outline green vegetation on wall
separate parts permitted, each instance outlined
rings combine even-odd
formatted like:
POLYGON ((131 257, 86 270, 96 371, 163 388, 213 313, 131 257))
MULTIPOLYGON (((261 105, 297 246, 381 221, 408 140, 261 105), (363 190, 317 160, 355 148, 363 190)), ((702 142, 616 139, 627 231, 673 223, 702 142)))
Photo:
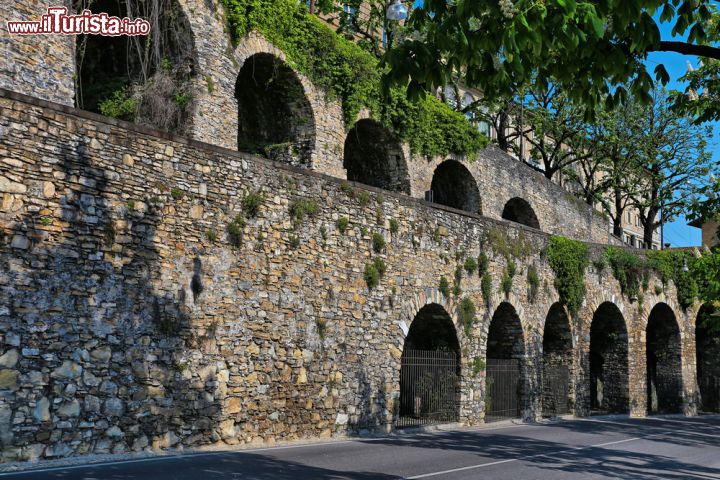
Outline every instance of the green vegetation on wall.
POLYGON ((460 113, 455 111, 438 99, 429 95, 417 101, 408 100, 403 89, 393 89, 387 96, 381 93, 381 69, 378 59, 351 41, 339 35, 313 15, 309 14, 305 5, 293 0, 222 0, 231 36, 236 43, 252 31, 257 31, 284 53, 289 64, 331 95, 342 100, 344 119, 347 128, 353 125, 361 109, 368 108, 373 116, 403 140, 408 141, 413 150, 428 156, 454 153, 472 156, 487 144, 487 139, 460 113))
POLYGON ((470 336, 472 329, 476 316, 476 308, 474 302, 469 297, 465 297, 459 302, 458 313, 458 318, 460 322, 463 326, 464 330, 466 336, 470 336))
POLYGON ((589 264, 588 248, 584 243, 559 236, 551 236, 547 251, 547 257, 555 276, 554 285, 560 297, 561 303, 567 306, 571 314, 575 316, 580 308, 584 299, 586 291, 585 282, 585 271, 589 264))
POLYGON ((690 307, 697 299, 702 303, 714 303, 720 296, 720 254, 707 252, 698 257, 690 250, 674 250, 648 251, 645 256, 639 256, 629 251, 615 247, 606 247, 605 252, 605 257, 612 268, 613 274, 620 284, 622 292, 630 298, 641 298, 642 292, 646 291, 649 286, 649 278, 652 273, 656 274, 665 286, 672 281, 676 288, 678 304, 684 309, 690 307))

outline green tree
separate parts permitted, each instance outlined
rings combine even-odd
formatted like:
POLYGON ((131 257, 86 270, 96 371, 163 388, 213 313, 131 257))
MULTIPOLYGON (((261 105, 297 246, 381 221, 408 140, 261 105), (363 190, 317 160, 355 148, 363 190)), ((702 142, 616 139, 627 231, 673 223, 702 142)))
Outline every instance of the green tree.
POLYGON ((422 6, 414 9, 406 24, 408 30, 414 33, 386 53, 385 59, 391 67, 386 79, 407 86, 411 96, 443 86, 453 77, 467 85, 481 89, 486 98, 509 97, 536 78, 553 78, 571 100, 587 105, 592 112, 602 101, 612 106, 626 99, 629 92, 648 102, 656 80, 664 84, 670 80, 665 67, 660 64, 650 71, 644 60, 649 52, 664 51, 720 59, 720 52, 706 32, 706 27, 713 16, 713 0, 617 0, 612 2, 597 0, 578 2, 574 0, 487 0, 467 1, 425 0, 422 6), (659 22, 671 22, 673 35, 685 36, 684 42, 661 38, 659 22))
POLYGON ((693 196, 697 193, 698 187, 710 183, 710 175, 718 170, 720 163, 712 160, 708 147, 708 141, 712 135, 711 128, 695 125, 692 117, 672 109, 672 99, 665 91, 656 91, 651 102, 643 108, 644 113, 639 119, 643 133, 641 153, 638 164, 642 172, 642 178, 640 195, 634 197, 634 205, 638 210, 643 229, 644 242, 649 245, 658 226, 671 220, 691 205, 693 196))

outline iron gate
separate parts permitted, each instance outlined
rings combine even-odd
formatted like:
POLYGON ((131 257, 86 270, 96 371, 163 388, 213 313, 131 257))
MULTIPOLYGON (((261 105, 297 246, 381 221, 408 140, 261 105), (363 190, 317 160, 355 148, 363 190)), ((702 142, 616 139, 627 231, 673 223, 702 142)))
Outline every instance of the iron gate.
POLYGON ((520 364, 518 359, 496 359, 488 358, 486 364, 486 386, 485 409, 485 421, 490 422, 520 417, 520 364))
POLYGON ((542 388, 542 410, 543 416, 555 416, 569 413, 569 387, 570 373, 567 365, 544 365, 543 369, 542 388))
POLYGON ((403 353, 401 361, 400 390, 400 404, 399 413, 396 417, 396 426, 401 427, 425 425, 450 422, 455 422, 459 420, 459 378, 457 372, 457 356, 455 352, 419 350, 406 349, 403 353))

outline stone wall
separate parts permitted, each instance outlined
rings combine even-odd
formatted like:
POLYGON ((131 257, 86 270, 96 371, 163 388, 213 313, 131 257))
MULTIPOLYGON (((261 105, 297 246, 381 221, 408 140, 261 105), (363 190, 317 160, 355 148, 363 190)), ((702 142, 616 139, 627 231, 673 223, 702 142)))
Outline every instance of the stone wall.
MULTIPOLYGON (((388 191, 349 185, 333 178, 0 90, 0 426, 3 460, 15 460, 217 443, 262 443, 391 428, 399 389, 399 361, 408 329, 421 307, 433 303, 453 319, 461 353, 461 420, 469 425, 484 421, 484 371, 474 371, 475 358, 485 358, 490 319, 501 302, 511 304, 522 324, 525 349, 525 419, 541 415, 539 376, 544 322, 557 297, 550 268, 541 254, 548 238, 542 232, 430 204, 388 191), (489 255, 493 294, 486 304, 477 273, 460 275, 461 296, 446 297, 437 290, 441 275, 452 279, 467 255, 477 257, 482 250, 489 255), (499 283, 508 262, 485 239, 499 236, 525 245, 510 293, 500 292, 499 283), (264 198, 257 217, 247 219, 241 235, 230 235, 228 227, 242 210, 242 197, 258 190, 264 198), (477 306, 477 319, 467 332, 458 322, 457 304, 466 296, 477 306), (387 269, 377 288, 369 289, 362 275, 368 262, 382 258, 387 269), (532 297, 525 273, 530 265, 537 267, 541 290, 532 297), (374 252, 372 235, 382 234, 387 245, 374 252), (349 228, 341 234, 339 219, 348 218, 349 228)), ((683 408, 689 414, 696 408, 694 314, 677 308, 672 287, 657 295, 651 286, 642 306, 624 299, 610 274, 589 270, 586 302, 573 323, 576 413, 587 413, 589 402, 588 356, 592 315, 604 301, 617 305, 628 329, 630 403, 632 415, 645 414, 645 330, 651 306, 664 302, 676 313, 683 349, 683 408)))
MULTIPOLYGON (((223 9, 217 0, 177 0, 191 26, 194 49, 193 110, 188 135, 197 140, 234 150, 238 149, 238 126, 246 121, 247 111, 239 107, 236 91, 238 77, 243 67, 259 55, 269 55, 281 61, 285 61, 285 54, 255 32, 233 45, 227 30, 223 9)), ((477 161, 469 162, 461 158, 452 158, 463 164, 471 174, 448 199, 441 178, 435 179, 439 202, 498 219, 502 218, 505 206, 510 199, 517 197, 525 199, 536 213, 541 231, 599 243, 618 242, 609 233, 609 222, 559 186, 547 180, 539 173, 492 146, 480 153, 477 161)), ((10 38, 4 30, 1 39, 5 53, 0 61, 0 87, 69 105, 73 105, 75 65, 75 38, 71 36, 30 36, 10 38)), ((334 177, 348 178, 347 165, 357 163, 352 155, 368 156, 367 151, 347 150, 346 139, 355 132, 345 128, 341 104, 303 75, 296 73, 303 105, 303 124, 289 129, 297 133, 296 144, 271 151, 271 157, 288 161, 334 177)), ((436 168, 449 158, 429 159, 410 152, 406 144, 399 149, 394 145, 383 153, 394 166, 384 179, 380 171, 378 180, 365 179, 363 183, 381 187, 390 181, 392 189, 408 192, 415 198, 424 198, 424 192, 432 188, 436 168)), ((45 4, 34 0, 13 0, 0 7, 6 18, 37 18, 44 12, 45 4)), ((389 143, 382 133, 373 136, 378 143, 389 143)))
POLYGON ((17 0, 3 0, 0 4, 0 68, 0 87, 67 105, 74 106, 75 44, 75 37, 71 35, 9 35, 5 21, 39 21, 41 16, 46 13, 47 6, 70 5, 70 0, 63 0, 50 3, 37 1, 17 0))
MULTIPOLYGON (((546 179, 543 175, 494 146, 491 146, 479 153, 478 160, 470 161, 460 157, 449 157, 465 166, 474 178, 479 188, 483 215, 500 220, 506 205, 512 198, 522 198, 529 203, 538 219, 541 231, 596 243, 619 243, 616 239, 609 234, 609 224, 607 219, 558 185, 546 179)), ((419 158, 414 158, 410 165, 412 192, 413 196, 422 198, 424 191, 431 189, 434 171, 448 158, 441 157, 429 161, 419 158)))

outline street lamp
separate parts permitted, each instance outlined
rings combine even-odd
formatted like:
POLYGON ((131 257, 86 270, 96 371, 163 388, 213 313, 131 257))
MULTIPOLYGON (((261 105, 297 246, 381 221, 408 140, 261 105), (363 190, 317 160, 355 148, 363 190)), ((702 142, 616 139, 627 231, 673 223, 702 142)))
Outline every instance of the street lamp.
POLYGON ((393 21, 400 21, 405 20, 408 16, 408 10, 403 4, 401 0, 393 0, 386 10, 386 19, 393 21))

